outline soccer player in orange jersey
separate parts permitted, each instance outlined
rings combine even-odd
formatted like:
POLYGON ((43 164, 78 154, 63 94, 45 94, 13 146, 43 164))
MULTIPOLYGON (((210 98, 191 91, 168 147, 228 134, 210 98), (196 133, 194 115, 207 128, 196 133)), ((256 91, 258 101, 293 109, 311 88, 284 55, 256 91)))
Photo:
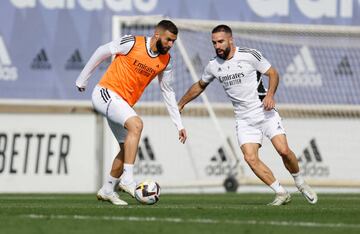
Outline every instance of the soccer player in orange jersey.
POLYGON ((118 184, 122 190, 127 192, 134 197, 136 183, 133 177, 133 168, 140 138, 143 127, 143 123, 141 119, 132 108, 139 99, 147 86, 155 77, 158 77, 161 91, 171 118, 178 130, 178 134, 180 142, 184 143, 187 137, 186 132, 182 124, 180 114, 178 110, 174 92, 171 86, 173 78, 171 60, 169 51, 177 38, 178 29, 174 23, 168 20, 162 20, 156 26, 152 37, 126 35, 100 47, 95 51, 75 82, 79 91, 84 91, 88 80, 95 69, 99 64, 110 56, 115 55, 115 58, 93 91, 92 96, 93 105, 96 110, 105 116, 112 131, 120 146, 120 150, 113 162, 110 174, 102 187, 98 192, 96 197, 100 200, 106 200, 116 205, 128 205, 125 201, 121 200, 115 190, 118 184))

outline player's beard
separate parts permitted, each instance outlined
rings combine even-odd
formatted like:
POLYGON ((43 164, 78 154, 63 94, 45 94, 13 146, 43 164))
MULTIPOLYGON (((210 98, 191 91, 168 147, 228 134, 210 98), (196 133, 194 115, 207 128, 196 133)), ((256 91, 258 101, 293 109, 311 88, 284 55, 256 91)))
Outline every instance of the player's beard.
POLYGON ((216 49, 216 52, 217 56, 221 58, 222 59, 226 60, 231 50, 230 47, 228 47, 224 50, 220 49, 216 49), (220 51, 224 52, 221 54, 219 54, 219 50, 220 51))
POLYGON ((169 50, 171 48, 167 47, 164 47, 161 41, 161 39, 158 39, 156 43, 156 47, 159 53, 162 54, 166 54, 169 50))

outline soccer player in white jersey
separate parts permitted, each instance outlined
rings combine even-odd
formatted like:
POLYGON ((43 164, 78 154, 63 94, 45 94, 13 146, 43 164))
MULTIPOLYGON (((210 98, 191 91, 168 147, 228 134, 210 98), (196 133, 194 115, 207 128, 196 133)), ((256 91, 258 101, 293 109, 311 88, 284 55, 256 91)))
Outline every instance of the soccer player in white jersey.
POLYGON ((76 85, 79 91, 84 91, 88 80, 95 69, 100 63, 115 54, 115 59, 114 59, 98 84, 93 91, 92 96, 93 106, 97 111, 105 116, 112 131, 120 146, 120 150, 113 162, 111 170, 106 181, 97 194, 98 200, 105 200, 117 205, 128 205, 125 201, 121 200, 115 190, 117 186, 134 197, 136 183, 133 177, 133 169, 140 138, 143 127, 143 123, 141 119, 132 108, 140 98, 147 85, 156 77, 158 78, 161 91, 171 118, 177 128, 180 142, 184 143, 187 137, 185 129, 183 126, 172 86, 173 78, 169 51, 177 38, 178 29, 175 24, 168 20, 161 20, 156 27, 152 37, 136 36, 128 35, 101 46, 96 50, 89 60, 76 81, 76 85))
POLYGON ((217 56, 210 61, 206 67, 201 79, 192 85, 178 103, 179 110, 182 111, 185 105, 203 92, 209 83, 216 79, 220 82, 231 101, 233 105, 236 119, 236 131, 239 144, 244 156, 244 158, 256 176, 273 189, 276 194, 275 199, 268 205, 283 205, 289 203, 291 199, 290 193, 283 187, 275 177, 272 172, 260 159, 258 153, 260 147, 261 147, 263 135, 270 139, 274 147, 281 157, 286 168, 294 178, 295 184, 301 193, 302 193, 309 203, 314 204, 317 202, 317 195, 305 182, 299 170, 298 160, 293 152, 289 147, 283 126, 278 112, 274 109, 275 105, 274 97, 279 81, 278 73, 262 55, 259 51, 253 49, 236 47, 233 40, 231 28, 226 25, 218 25, 212 31, 212 42, 217 56), (262 86, 261 73, 269 77, 269 86, 266 95, 260 99, 258 88, 260 82, 262 86))

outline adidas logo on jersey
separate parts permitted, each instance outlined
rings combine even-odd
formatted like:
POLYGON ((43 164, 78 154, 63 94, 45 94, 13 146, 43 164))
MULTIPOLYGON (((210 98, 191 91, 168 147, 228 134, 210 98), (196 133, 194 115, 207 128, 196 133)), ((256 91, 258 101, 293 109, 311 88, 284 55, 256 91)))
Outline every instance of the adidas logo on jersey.
POLYGON ((16 67, 14 66, 12 66, 12 62, 2 37, 0 35, 0 80, 4 80, 13 81, 18 79, 18 72, 16 67))
POLYGON ((84 65, 82 58, 78 49, 76 49, 71 56, 67 61, 66 66, 65 64, 65 69, 68 70, 79 70, 83 69, 84 65))
POLYGON ((283 78, 285 86, 309 86, 316 87, 322 85, 322 79, 321 75, 317 70, 317 68, 309 50, 308 47, 305 46, 300 49, 300 53, 296 55, 293 59, 292 63, 287 66, 286 72, 283 78))
POLYGON ((227 156, 223 147, 220 147, 215 155, 210 158, 210 163, 205 167, 205 171, 206 175, 211 176, 216 176, 227 175, 231 174, 232 168, 230 162, 230 161, 227 156))
POLYGON ((304 176, 317 177, 326 177, 330 175, 330 170, 328 166, 324 165, 322 156, 320 153, 319 148, 317 144, 315 139, 311 139, 310 142, 310 146, 305 148, 303 151, 303 153, 298 159, 301 168, 302 173, 304 176))
POLYGON ((32 65, 31 63, 31 68, 34 69, 42 69, 46 70, 51 69, 51 64, 49 63, 47 55, 44 49, 41 49, 40 51, 33 60, 32 65))
POLYGON ((162 165, 156 162, 156 158, 148 137, 144 137, 142 141, 142 143, 138 148, 138 153, 137 162, 134 166, 134 174, 137 175, 160 175, 163 173, 163 169, 162 165))
POLYGON ((347 75, 352 76, 353 74, 349 61, 347 56, 344 56, 341 60, 334 72, 336 76, 337 75, 347 75))

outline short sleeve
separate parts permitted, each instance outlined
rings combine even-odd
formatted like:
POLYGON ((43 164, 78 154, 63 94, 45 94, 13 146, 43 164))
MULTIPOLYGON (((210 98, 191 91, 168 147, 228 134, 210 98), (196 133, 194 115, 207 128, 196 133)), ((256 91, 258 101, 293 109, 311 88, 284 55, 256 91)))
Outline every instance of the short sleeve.
POLYGON ((211 66, 210 61, 207 66, 206 66, 201 78, 201 80, 205 82, 206 83, 210 83, 214 80, 215 76, 213 74, 211 70, 211 66))
POLYGON ((253 55, 252 58, 253 65, 256 70, 263 74, 267 72, 267 71, 271 66, 271 65, 267 59, 258 51, 256 50, 252 50, 251 54, 253 55))

